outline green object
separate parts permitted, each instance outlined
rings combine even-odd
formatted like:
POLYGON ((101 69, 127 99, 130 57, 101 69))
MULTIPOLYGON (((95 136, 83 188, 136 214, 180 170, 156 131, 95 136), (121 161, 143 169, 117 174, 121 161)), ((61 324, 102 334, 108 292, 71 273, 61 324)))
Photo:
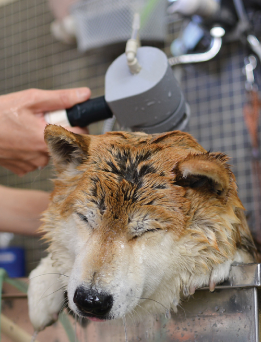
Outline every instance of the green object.
POLYGON ((63 326, 66 333, 70 342, 76 342, 78 341, 76 335, 75 331, 72 326, 67 314, 63 312, 59 315, 59 320, 63 326))
MULTIPOLYGON (((18 279, 10 278, 8 276, 7 272, 2 268, 0 268, 0 294, 2 294, 3 283, 4 281, 11 285, 23 293, 27 293, 28 289, 28 284, 18 279)), ((59 315, 59 320, 63 327, 68 337, 69 342, 77 342, 74 330, 68 317, 68 314, 67 314, 63 312, 59 315)), ((2 305, 2 297, 1 295, 0 302, 0 311, 1 313, 2 305)), ((1 340, 1 328, 0 330, 0 342, 1 340)))
MULTIPOLYGON (((2 291, 3 283, 4 281, 7 276, 7 275, 6 271, 2 268, 0 268, 0 292, 2 295, 2 291)), ((0 302, 0 311, 1 313, 2 297, 1 295, 0 302)), ((1 328, 0 330, 0 342, 1 340, 1 328)), ((1 323, 0 325, 1 327, 1 323)))
POLYGON ((11 285, 17 289, 21 292, 23 293, 27 293, 28 289, 28 284, 27 284, 24 282, 18 279, 10 278, 8 276, 5 278, 5 282, 9 283, 11 285))
POLYGON ((141 28, 146 25, 147 22, 151 14, 159 1, 163 1, 161 0, 152 0, 148 1, 142 12, 140 16, 140 28, 141 28))

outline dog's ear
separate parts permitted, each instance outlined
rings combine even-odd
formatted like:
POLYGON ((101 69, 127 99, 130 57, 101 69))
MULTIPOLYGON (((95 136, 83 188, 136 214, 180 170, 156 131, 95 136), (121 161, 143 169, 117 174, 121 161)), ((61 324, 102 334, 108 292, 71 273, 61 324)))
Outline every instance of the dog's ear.
POLYGON ((67 130, 60 126, 52 125, 47 125, 45 129, 44 136, 45 140, 47 144, 55 166, 58 172, 61 172, 66 169, 70 166, 76 167, 81 164, 88 158, 88 152, 90 141, 90 137, 87 135, 81 135, 73 133, 67 130))
POLYGON ((183 160, 177 163, 172 171, 175 175, 175 184, 179 185, 179 186, 192 188, 210 192, 222 197, 226 196, 230 185, 231 180, 235 178, 234 177, 227 163, 228 157, 221 153, 203 153, 201 154, 190 154, 183 160))

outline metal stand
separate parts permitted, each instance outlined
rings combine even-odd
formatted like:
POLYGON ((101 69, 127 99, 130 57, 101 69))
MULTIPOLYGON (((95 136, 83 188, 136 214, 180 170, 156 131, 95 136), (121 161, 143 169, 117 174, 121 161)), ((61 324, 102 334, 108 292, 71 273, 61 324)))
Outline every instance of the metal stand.
POLYGON ((171 326, 173 341, 177 342, 181 341, 208 342, 212 341, 219 342, 259 342, 259 307, 258 303, 261 297, 260 286, 261 288, 260 275, 260 264, 244 265, 232 266, 230 277, 230 281, 218 286, 213 294, 207 288, 197 291, 193 297, 188 301, 182 304, 183 310, 179 310, 178 314, 172 315, 171 326))

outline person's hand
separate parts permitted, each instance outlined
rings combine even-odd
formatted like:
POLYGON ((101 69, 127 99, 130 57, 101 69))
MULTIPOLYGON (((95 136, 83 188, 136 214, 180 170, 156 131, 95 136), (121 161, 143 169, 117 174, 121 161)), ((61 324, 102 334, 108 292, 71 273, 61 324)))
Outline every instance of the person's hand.
MULTIPOLYGON (((91 93, 89 88, 74 88, 76 89, 56 90, 47 90, 31 89, 0 96, 0 165, 19 175, 23 175, 28 172, 45 166, 49 160, 47 147, 45 143, 43 134, 46 123, 44 119, 44 113, 51 111, 68 108, 89 98, 91 93)), ((87 130, 76 127, 66 128, 76 133, 87 133, 87 130)))

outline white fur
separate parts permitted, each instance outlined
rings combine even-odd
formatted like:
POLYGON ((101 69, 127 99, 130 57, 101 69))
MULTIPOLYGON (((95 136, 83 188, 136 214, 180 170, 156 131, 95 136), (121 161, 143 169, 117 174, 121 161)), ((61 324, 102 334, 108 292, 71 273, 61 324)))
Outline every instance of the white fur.
MULTIPOLYGON (((125 314, 136 318, 149 312, 164 312, 172 308, 176 312, 182 291, 185 296, 192 295, 197 288, 221 282, 229 276, 230 267, 233 261, 242 261, 242 257, 237 254, 236 260, 229 260, 222 264, 218 265, 211 271, 192 276, 191 273, 181 261, 182 256, 185 251, 181 241, 174 250, 170 236, 167 234, 162 236, 161 244, 153 242, 153 235, 147 238, 145 242, 131 252, 129 246, 122 241, 117 242, 115 252, 118 257, 111 266, 105 265, 99 272, 96 282, 97 291, 112 293, 114 299, 114 303, 110 314, 113 319, 122 318, 125 314)), ((95 241, 84 241, 75 235, 76 231, 71 234, 67 235, 68 251, 75 252, 74 266, 69 265, 67 270, 62 268, 63 272, 69 273, 69 278, 59 276, 60 269, 54 266, 50 256, 42 260, 40 264, 30 275, 30 285, 28 293, 30 318, 36 331, 41 330, 55 319, 63 303, 63 291, 55 292, 63 284, 68 292, 69 308, 77 314, 77 308, 73 301, 73 297, 77 287, 84 284, 88 288, 94 271, 86 266, 92 262, 93 255, 99 253, 99 248, 95 241), (86 242, 90 245, 86 248, 86 242)))
POLYGON ((50 253, 46 258, 43 258, 37 268, 32 271, 29 277, 30 283, 28 293, 29 316, 35 330, 36 331, 40 331, 53 322, 57 320, 58 314, 60 310, 64 300, 63 292, 64 292, 61 288, 60 276, 57 274, 57 270, 52 266, 53 262, 51 259, 50 253))
MULTIPOLYGON (((171 309, 176 311, 182 295, 187 296, 192 295, 198 287, 209 286, 212 292, 216 285, 229 277, 230 266, 234 262, 251 262, 250 257, 242 252, 236 252, 232 259, 213 266, 203 267, 198 263, 201 256, 200 244, 195 240, 184 238, 176 241, 173 232, 164 231, 147 233, 140 237, 136 243, 130 245, 124 237, 116 234, 113 240, 108 241, 108 252, 100 255, 101 243, 98 236, 93 233, 101 223, 99 211, 91 208, 86 214, 90 223, 83 222, 75 212, 66 220, 56 220, 51 247, 52 259, 50 255, 41 261, 40 265, 30 274, 30 285, 28 294, 30 317, 35 330, 39 331, 52 322, 56 317, 63 304, 63 291, 55 292, 60 286, 67 292, 69 307, 74 313, 80 315, 73 300, 76 288, 83 285, 87 289, 93 287, 99 292, 110 293, 113 297, 113 306, 110 312, 110 319, 117 319, 128 315, 134 318, 140 318, 143 314, 165 312, 171 309), (99 260, 99 269, 94 261, 99 260), (95 272, 96 274, 95 280, 92 279, 95 272), (110 252, 113 251, 113 258, 110 252)), ((141 225, 148 224, 153 225, 153 220, 144 223, 142 217, 137 216, 131 224, 141 225)), ((205 228, 207 237, 211 242, 213 238, 209 229, 205 228)), ((198 226, 194 225, 194 229, 201 230, 198 226)))

